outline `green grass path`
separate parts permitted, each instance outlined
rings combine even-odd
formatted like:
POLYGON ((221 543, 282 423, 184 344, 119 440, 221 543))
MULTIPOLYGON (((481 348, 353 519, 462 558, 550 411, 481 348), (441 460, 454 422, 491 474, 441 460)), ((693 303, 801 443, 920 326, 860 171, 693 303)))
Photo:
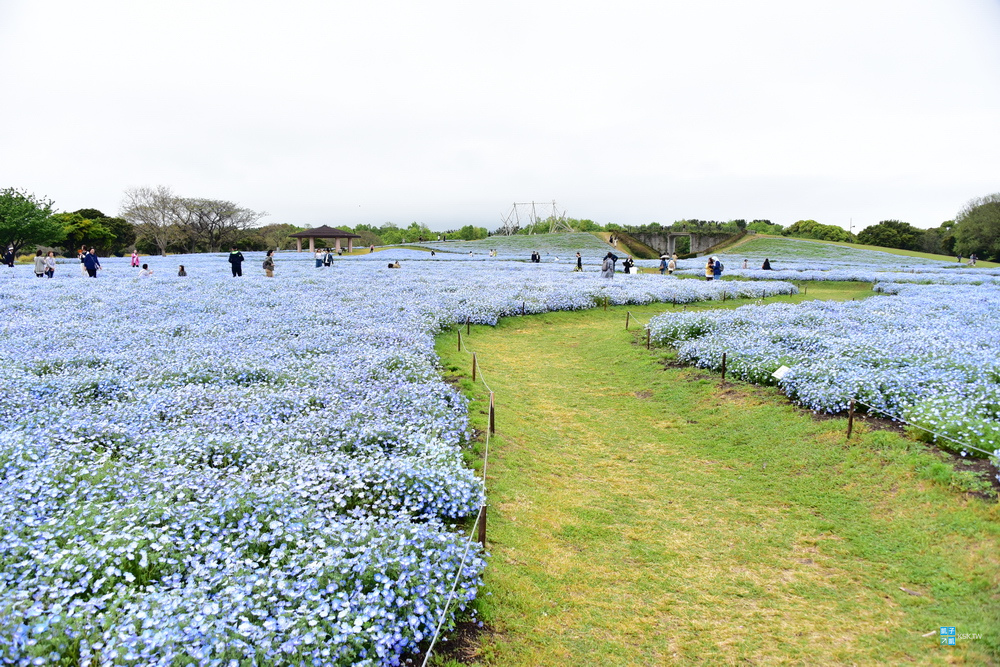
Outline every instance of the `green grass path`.
MULTIPOLYGON (((937 459, 917 444, 887 432, 863 432, 849 447, 844 444, 845 419, 818 420, 792 406, 772 389, 733 385, 720 387, 717 378, 691 368, 663 368, 664 352, 647 352, 636 334, 624 331, 625 308, 505 319, 497 328, 475 327, 465 340, 496 393, 498 436, 490 443, 488 539, 491 557, 479 606, 491 629, 483 635, 477 661, 492 665, 837 664, 952 663, 997 664, 1000 647, 1000 520, 997 505, 966 497, 920 477, 919 470, 937 459), (982 640, 959 640, 957 647, 939 647, 937 637, 921 637, 941 626, 958 626, 958 633, 984 633, 982 640)), ((455 333, 441 335, 438 347, 448 374, 468 373, 469 355, 455 351, 455 333)), ((485 403, 477 399, 470 408, 474 427, 485 428, 485 403)), ((644 320, 668 306, 629 307, 644 320)), ((482 400, 482 387, 464 379, 459 384, 482 400)))

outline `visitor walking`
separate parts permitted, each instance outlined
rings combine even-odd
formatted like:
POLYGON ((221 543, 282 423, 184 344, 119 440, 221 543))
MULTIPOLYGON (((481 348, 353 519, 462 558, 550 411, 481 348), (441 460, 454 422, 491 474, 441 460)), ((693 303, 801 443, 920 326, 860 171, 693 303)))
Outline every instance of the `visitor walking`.
POLYGON ((576 252, 576 266, 573 272, 582 272, 582 256, 580 252, 576 252))
POLYGON ((232 275, 234 277, 242 277, 242 264, 245 259, 241 252, 235 247, 232 247, 228 260, 231 265, 232 275))
POLYGON ((667 275, 672 275, 676 268, 676 259, 677 257, 675 253, 672 258, 668 261, 667 266, 667 275))
POLYGON ((7 250, 4 256, 4 262, 8 267, 13 268, 15 260, 15 256, 13 246, 10 246, 7 250))
POLYGON ((55 265, 55 258, 54 251, 49 251, 45 259, 45 275, 50 279, 54 277, 55 265))
POLYGON ((131 253, 131 267, 135 268, 139 267, 140 263, 139 256, 135 250, 131 253))
POLYGON ((333 256, 332 248, 326 248, 326 253, 324 257, 324 267, 328 267, 332 266, 333 256))
POLYGON ((375 248, 374 244, 371 244, 369 250, 370 253, 373 253, 375 248))
POLYGON ((78 258, 80 262, 82 275, 87 276, 88 272, 86 268, 86 262, 87 250, 85 247, 81 247, 81 248, 78 252, 78 258))
POLYGON ((713 269, 714 279, 721 279, 721 276, 724 269, 724 265, 722 263, 717 257, 713 257, 713 269))
POLYGON ((706 263, 705 269, 705 273, 706 281, 712 281, 714 278, 714 263, 711 257, 709 257, 706 263))
POLYGON ((633 267, 634 269, 634 261, 631 257, 627 257, 623 262, 624 273, 632 275, 634 274, 633 267))
POLYGON ((664 275, 667 269, 667 261, 668 255, 661 255, 660 260, 659 271, 661 275, 664 275))
POLYGON ((97 271, 102 268, 96 253, 96 248, 91 248, 89 252, 84 255, 83 260, 83 265, 86 272, 89 277, 93 278, 97 278, 97 271))
POLYGON ((273 258, 273 250, 268 250, 265 258, 263 262, 263 268, 265 272, 265 276, 270 278, 274 276, 274 270, 275 266, 273 258))
POLYGON ((742 269, 748 269, 748 260, 746 259, 744 259, 742 265, 742 269))

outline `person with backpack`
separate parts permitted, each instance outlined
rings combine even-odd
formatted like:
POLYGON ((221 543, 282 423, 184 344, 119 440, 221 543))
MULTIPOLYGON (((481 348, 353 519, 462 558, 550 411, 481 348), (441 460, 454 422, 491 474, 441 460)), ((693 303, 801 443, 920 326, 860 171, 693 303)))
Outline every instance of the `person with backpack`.
POLYGON ((613 279, 614 275, 614 265, 613 254, 609 251, 602 262, 601 273, 601 277, 604 278, 613 279))
POLYGON ((717 258, 713 257, 714 262, 713 267, 713 276, 715 280, 721 279, 721 276, 724 269, 724 266, 721 261, 717 258))
POLYGON ((274 277, 274 268, 275 266, 273 258, 273 250, 268 250, 265 258, 262 265, 265 272, 266 277, 274 277))
POLYGON ((242 264, 245 259, 241 252, 235 247, 232 247, 228 260, 231 265, 232 275, 234 277, 242 277, 242 264))

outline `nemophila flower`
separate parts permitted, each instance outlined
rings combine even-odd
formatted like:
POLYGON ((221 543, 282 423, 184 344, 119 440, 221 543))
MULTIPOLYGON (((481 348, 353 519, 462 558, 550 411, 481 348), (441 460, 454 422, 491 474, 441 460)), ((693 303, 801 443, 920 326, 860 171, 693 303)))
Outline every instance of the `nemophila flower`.
POLYGON ((172 664, 398 664, 432 635, 454 579, 458 576, 457 598, 445 626, 474 599, 486 561, 477 545, 461 565, 467 537, 452 524, 476 513, 485 499, 481 481, 461 462, 469 431, 466 400, 442 381, 434 351, 434 335, 457 322, 496 323, 501 316, 620 304, 794 294, 795 286, 779 282, 706 283, 646 276, 607 281, 553 261, 540 265, 499 261, 404 262, 401 270, 354 258, 317 271, 307 255, 278 254, 274 279, 251 273, 233 280, 223 254, 152 259, 155 279, 137 280, 125 259, 109 258, 96 281, 67 271, 42 286, 19 267, 0 276, 0 359, 5 369, 0 396, 0 473, 0 663, 172 664), (184 263, 188 277, 173 276, 170 265, 184 263))
POLYGON ((757 383, 774 384, 771 373, 783 364, 791 369, 778 383, 793 399, 816 411, 839 412, 846 410, 851 398, 927 429, 932 437, 943 436, 939 444, 961 451, 962 443, 991 452, 1000 441, 1000 324, 994 315, 1000 305, 1000 287, 985 284, 978 286, 910 285, 879 283, 876 290, 896 296, 876 297, 857 302, 807 302, 797 305, 746 306, 732 311, 663 314, 650 321, 652 341, 677 346, 679 357, 703 367, 718 368, 726 352, 728 373, 757 383))

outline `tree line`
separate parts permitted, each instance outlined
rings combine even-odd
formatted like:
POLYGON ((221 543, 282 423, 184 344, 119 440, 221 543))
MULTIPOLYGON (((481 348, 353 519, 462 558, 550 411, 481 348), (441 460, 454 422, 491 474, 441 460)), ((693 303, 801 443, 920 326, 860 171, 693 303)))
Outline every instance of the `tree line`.
MULTIPOLYGON (((0 252, 11 247, 15 254, 41 247, 62 249, 65 255, 73 255, 79 247, 95 247, 101 255, 120 255, 135 249, 145 254, 218 252, 234 245, 246 250, 288 249, 296 246, 290 235, 305 229, 288 223, 257 224, 268 215, 226 200, 178 196, 165 186, 126 189, 122 207, 116 217, 95 209, 81 209, 71 212, 54 212, 52 200, 14 188, 0 189, 0 252)), ((624 226, 613 223, 600 224, 588 219, 563 219, 570 229, 582 232, 650 232, 738 233, 748 231, 792 237, 863 244, 938 254, 969 256, 973 254, 984 260, 1000 261, 1000 193, 971 199, 953 220, 931 229, 920 229, 900 220, 885 220, 865 228, 855 235, 837 225, 826 225, 813 220, 800 220, 786 227, 763 219, 718 221, 687 219, 664 225, 654 222, 638 226, 624 226)), ((391 245, 448 239, 475 240, 490 236, 487 228, 470 225, 439 233, 416 221, 402 228, 389 221, 378 226, 366 224, 340 227, 360 236, 359 245, 391 245)), ((518 235, 548 232, 552 221, 546 220, 518 229, 518 235)))

